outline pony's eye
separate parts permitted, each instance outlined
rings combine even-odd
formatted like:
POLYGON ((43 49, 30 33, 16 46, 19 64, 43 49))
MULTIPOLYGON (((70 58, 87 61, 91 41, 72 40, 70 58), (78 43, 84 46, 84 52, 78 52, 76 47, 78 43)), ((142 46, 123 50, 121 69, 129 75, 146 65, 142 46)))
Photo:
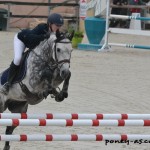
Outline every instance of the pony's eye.
POLYGON ((60 48, 57 48, 57 52, 60 52, 60 48))

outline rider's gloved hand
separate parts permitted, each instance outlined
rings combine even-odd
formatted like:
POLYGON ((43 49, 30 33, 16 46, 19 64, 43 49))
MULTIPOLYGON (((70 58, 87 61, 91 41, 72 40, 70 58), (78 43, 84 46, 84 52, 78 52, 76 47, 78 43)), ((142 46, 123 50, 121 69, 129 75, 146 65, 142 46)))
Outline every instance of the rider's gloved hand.
POLYGON ((46 32, 48 33, 44 34, 44 38, 47 39, 50 37, 50 32, 46 32))

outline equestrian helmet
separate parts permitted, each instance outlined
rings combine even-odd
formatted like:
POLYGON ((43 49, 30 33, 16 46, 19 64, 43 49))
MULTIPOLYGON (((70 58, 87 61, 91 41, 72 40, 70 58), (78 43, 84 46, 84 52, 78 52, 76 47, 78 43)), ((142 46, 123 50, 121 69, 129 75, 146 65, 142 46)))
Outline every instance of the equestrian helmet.
POLYGON ((63 17, 59 14, 55 13, 54 13, 50 15, 49 14, 47 21, 47 23, 54 24, 58 26, 62 26, 64 23, 63 17))

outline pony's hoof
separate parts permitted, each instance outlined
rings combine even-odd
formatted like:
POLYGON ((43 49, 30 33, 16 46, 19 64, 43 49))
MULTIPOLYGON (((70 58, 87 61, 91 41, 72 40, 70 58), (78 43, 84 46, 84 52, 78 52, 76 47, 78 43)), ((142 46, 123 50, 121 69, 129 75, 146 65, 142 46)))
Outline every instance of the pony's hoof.
POLYGON ((55 97, 55 99, 57 102, 61 102, 65 99, 59 95, 55 97))
POLYGON ((69 97, 68 96, 68 93, 67 92, 63 92, 64 99, 65 98, 69 97))
POLYGON ((49 94, 49 91, 45 91, 44 93, 43 91, 43 97, 46 99, 49 94))
POLYGON ((55 98, 56 101, 59 102, 63 101, 64 99, 64 97, 61 91, 55 98))
POLYGON ((63 91, 61 91, 55 98, 56 101, 59 102, 63 101, 64 99, 68 97, 68 93, 63 91))
POLYGON ((10 150, 10 146, 6 145, 8 146, 5 146, 3 150, 10 150))

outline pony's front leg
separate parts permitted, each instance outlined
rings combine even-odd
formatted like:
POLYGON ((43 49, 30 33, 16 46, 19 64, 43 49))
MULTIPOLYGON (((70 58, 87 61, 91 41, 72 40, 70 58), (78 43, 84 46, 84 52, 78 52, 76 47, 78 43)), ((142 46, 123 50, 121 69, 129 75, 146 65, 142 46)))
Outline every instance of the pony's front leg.
POLYGON ((59 92, 55 97, 55 100, 58 102, 60 102, 64 100, 64 99, 68 97, 68 92, 69 82, 71 75, 71 71, 68 76, 64 81, 63 87, 61 91, 60 90, 60 94, 59 92))

